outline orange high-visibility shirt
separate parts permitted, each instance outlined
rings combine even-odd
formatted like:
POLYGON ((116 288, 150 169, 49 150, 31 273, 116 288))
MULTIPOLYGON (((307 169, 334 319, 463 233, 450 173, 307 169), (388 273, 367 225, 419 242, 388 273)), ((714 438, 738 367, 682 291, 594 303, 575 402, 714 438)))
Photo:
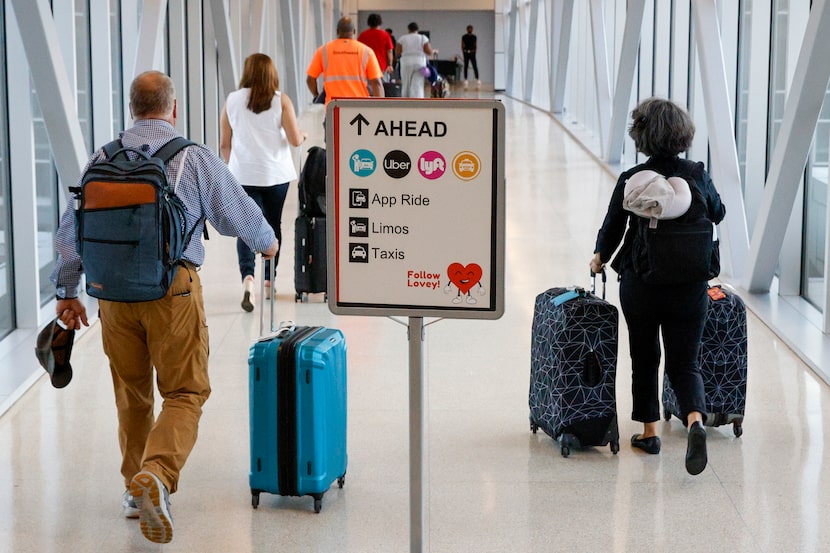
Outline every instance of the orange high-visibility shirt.
POLYGON ((329 42, 317 50, 307 70, 307 75, 315 79, 323 73, 323 84, 326 95, 326 105, 332 98, 342 98, 369 97, 368 80, 381 79, 383 75, 374 52, 367 46, 353 39, 338 38, 329 42))

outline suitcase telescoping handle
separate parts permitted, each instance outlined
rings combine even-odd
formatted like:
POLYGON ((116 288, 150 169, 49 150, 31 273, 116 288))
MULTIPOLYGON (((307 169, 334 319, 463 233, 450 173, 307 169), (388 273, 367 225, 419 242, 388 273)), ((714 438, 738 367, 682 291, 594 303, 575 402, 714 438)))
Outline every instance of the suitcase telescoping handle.
POLYGON ((262 257, 262 275, 260 288, 259 301, 260 323, 259 334, 260 338, 275 336, 281 337, 289 333, 293 332, 296 326, 293 321, 281 321, 278 329, 275 325, 275 276, 276 270, 273 258, 270 263, 266 263, 266 259, 262 257), (265 282, 267 279, 271 284, 268 293, 270 295, 269 316, 270 321, 268 335, 265 335, 265 305, 266 291, 265 282), (269 270, 266 270, 266 266, 269 266, 269 270))
MULTIPOLYGON (((601 273, 602 289, 602 293, 601 298, 604 300, 606 297, 606 286, 607 278, 606 273, 604 268, 599 272, 601 273)), ((596 273, 590 270, 591 284, 590 290, 592 294, 596 294, 596 273)))

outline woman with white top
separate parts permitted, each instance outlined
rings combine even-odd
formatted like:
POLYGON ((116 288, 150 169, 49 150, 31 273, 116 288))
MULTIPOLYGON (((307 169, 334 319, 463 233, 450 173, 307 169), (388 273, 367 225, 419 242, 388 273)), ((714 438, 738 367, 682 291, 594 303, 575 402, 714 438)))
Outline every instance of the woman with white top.
POLYGON ((437 54, 439 50, 431 48, 428 37, 419 33, 417 23, 413 22, 408 25, 409 33, 400 37, 397 42, 396 49, 396 55, 400 60, 400 71, 402 83, 402 97, 424 98, 424 91, 425 81, 421 69, 427 66, 428 57, 437 54))
MULTIPOLYGON (((280 92, 278 74, 271 57, 257 52, 246 59, 238 90, 229 94, 221 116, 220 141, 220 153, 234 175, 246 191, 258 204, 282 246, 281 216, 290 181, 298 177, 289 146, 298 146, 306 140, 308 134, 300 130, 293 104, 288 96, 280 92)), ((239 268, 243 282, 242 308, 250 313, 254 307, 253 294, 255 263, 255 254, 242 239, 236 239, 239 268)), ((275 267, 279 259, 279 251, 274 259, 275 267)))

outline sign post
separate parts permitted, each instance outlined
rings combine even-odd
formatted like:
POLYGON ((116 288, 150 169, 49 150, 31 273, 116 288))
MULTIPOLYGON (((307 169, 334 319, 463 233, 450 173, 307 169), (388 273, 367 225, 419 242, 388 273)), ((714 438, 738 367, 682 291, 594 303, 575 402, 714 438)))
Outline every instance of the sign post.
POLYGON ((484 319, 497 319, 504 313, 504 134, 504 107, 496 100, 446 100, 334 99, 327 106, 327 245, 329 310, 338 315, 408 316, 410 409, 410 491, 411 553, 421 552, 426 534, 423 467, 424 457, 424 382, 423 365, 424 317, 484 319))

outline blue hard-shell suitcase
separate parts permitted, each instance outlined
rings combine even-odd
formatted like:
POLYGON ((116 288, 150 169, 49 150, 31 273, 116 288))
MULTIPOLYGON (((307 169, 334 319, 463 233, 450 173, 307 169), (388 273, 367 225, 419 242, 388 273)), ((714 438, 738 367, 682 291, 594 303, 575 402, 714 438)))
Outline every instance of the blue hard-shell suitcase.
POLYGON ((603 299, 592 292, 578 287, 550 289, 536 297, 532 329, 531 366, 529 400, 531 430, 535 433, 539 428, 559 442, 562 455, 568 457, 573 448, 610 445, 612 453, 620 451, 615 389, 618 330, 618 309, 604 300, 604 273, 603 276, 603 299))
POLYGON ((291 496, 311 495, 314 499, 314 511, 319 512, 322 506, 322 497, 335 480, 343 488, 347 464, 346 441, 346 348, 344 336, 340 330, 321 327, 290 327, 282 327, 276 334, 260 338, 249 350, 250 431, 251 463, 249 478, 253 508, 258 507, 260 492, 291 496))
MULTIPOLYGON (((742 299, 730 289, 718 285, 709 288, 709 305, 698 357, 705 390, 707 416, 705 424, 709 426, 733 425, 733 432, 736 437, 742 436, 746 399, 747 377, 747 331, 746 308, 742 299)), ((668 377, 664 374, 663 387, 663 398, 664 416, 667 421, 674 415, 680 417, 680 408, 674 391, 668 377)))

